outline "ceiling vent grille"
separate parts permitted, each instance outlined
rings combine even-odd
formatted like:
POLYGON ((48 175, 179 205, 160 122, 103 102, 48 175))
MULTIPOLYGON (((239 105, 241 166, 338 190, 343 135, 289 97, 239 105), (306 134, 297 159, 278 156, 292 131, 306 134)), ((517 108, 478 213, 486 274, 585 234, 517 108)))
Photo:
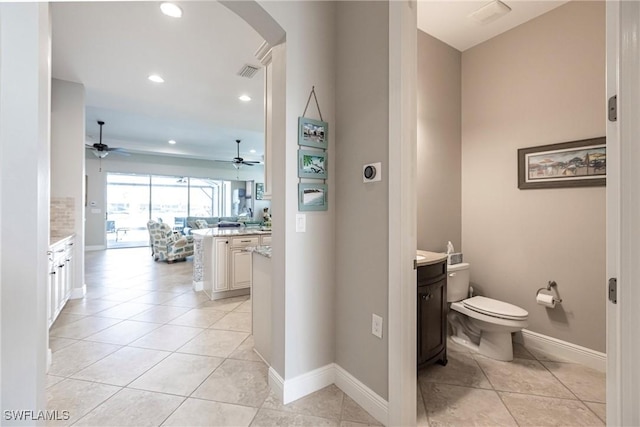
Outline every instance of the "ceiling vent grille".
POLYGON ((256 73, 258 72, 259 68, 251 65, 246 64, 238 73, 238 75, 242 77, 249 78, 253 78, 256 73))
POLYGON ((470 14, 469 17, 474 20, 481 24, 487 24, 492 22, 498 19, 511 11, 511 8, 507 5, 499 0, 493 0, 493 1, 485 5, 476 11, 470 14))

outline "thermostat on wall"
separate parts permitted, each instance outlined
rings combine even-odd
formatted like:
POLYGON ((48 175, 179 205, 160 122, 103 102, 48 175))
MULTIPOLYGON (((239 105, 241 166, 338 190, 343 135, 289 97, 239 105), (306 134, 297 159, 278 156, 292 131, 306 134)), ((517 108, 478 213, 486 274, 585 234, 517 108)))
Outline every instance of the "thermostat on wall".
POLYGON ((366 183, 370 182, 381 181, 381 162, 376 163, 368 164, 363 165, 363 182, 366 183))

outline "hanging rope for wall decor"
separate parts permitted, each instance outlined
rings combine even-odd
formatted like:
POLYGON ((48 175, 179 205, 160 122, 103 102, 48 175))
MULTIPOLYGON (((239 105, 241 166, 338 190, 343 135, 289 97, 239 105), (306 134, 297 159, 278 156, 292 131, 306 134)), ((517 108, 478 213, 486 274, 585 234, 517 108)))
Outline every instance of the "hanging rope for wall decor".
POLYGON ((322 115, 319 105, 317 97, 315 91, 315 86, 312 86, 312 90, 311 91, 302 116, 302 117, 306 117, 306 113, 312 96, 314 97, 317 108, 320 118, 321 121, 324 121, 322 115))

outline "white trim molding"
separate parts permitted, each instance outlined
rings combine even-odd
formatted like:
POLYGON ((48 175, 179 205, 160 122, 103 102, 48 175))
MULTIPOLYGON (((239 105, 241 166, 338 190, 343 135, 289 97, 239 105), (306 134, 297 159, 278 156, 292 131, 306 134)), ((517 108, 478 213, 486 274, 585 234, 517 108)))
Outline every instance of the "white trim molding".
POLYGON ((330 385, 334 384, 357 403, 371 415, 384 425, 388 425, 388 402, 336 363, 332 363, 286 381, 270 366, 268 376, 270 389, 286 404, 301 398, 330 385))
POLYGON ((384 425, 388 425, 388 402, 348 372, 335 363, 335 384, 345 393, 376 419, 384 425))
MULTIPOLYGON (((516 340, 529 349, 548 357, 553 360, 578 363, 601 372, 606 372, 606 354, 584 347, 571 343, 525 329, 522 329, 522 338, 516 340)), ((519 334, 515 336, 519 338, 519 334)))
POLYGON ((85 246, 85 251, 93 251, 106 250, 106 246, 104 245, 87 245, 89 246, 85 246))
POLYGON ((82 287, 73 288, 70 294, 70 299, 83 299, 86 294, 87 285, 83 283, 82 287))

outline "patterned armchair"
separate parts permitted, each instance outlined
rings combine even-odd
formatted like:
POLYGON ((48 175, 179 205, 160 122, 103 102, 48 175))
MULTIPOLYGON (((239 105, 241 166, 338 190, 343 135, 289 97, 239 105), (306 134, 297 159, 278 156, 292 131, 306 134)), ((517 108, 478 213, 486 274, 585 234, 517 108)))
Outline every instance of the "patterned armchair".
POLYGON ((173 231, 169 225, 151 220, 146 224, 149 231, 152 254, 155 261, 165 261, 171 263, 177 260, 183 260, 194 254, 194 245, 192 236, 181 236, 173 231))

